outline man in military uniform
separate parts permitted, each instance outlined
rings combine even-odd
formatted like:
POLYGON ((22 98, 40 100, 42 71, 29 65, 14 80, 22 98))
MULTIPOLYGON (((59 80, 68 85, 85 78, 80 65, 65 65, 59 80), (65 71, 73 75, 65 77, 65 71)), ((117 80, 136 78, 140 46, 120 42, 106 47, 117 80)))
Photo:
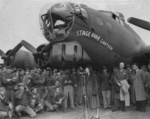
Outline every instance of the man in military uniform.
POLYGON ((46 74, 42 73, 41 69, 39 67, 38 69, 34 76, 33 77, 33 81, 32 79, 33 83, 33 86, 38 88, 38 93, 39 91, 40 96, 42 96, 42 91, 44 90, 44 86, 46 78, 46 74))
POLYGON ((74 103, 76 107, 77 105, 78 107, 79 103, 77 95, 78 90, 77 87, 78 89, 77 85, 78 87, 79 77, 76 72, 74 68, 72 71, 72 73, 71 77, 73 82, 74 92, 73 91, 74 95, 74 103))
POLYGON ((10 69, 4 69, 2 76, 2 82, 4 86, 6 89, 6 100, 12 102, 13 106, 14 109, 15 100, 14 102, 15 99, 14 88, 14 87, 18 80, 18 74, 12 73, 12 70, 10 69))

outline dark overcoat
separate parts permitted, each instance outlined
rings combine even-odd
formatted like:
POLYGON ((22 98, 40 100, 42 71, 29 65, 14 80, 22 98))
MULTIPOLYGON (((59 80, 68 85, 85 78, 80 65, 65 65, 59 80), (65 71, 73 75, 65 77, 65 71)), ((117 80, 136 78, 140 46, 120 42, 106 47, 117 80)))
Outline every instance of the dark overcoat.
POLYGON ((86 75, 85 77, 86 83, 86 92, 88 104, 88 107, 91 109, 96 109, 100 107, 99 99, 98 92, 98 88, 97 77, 94 73, 93 75, 88 75, 90 76, 86 75))
POLYGON ((145 85, 146 78, 144 73, 145 72, 139 69, 136 71, 135 79, 133 81, 133 86, 135 98, 136 101, 142 101, 146 100, 145 85))

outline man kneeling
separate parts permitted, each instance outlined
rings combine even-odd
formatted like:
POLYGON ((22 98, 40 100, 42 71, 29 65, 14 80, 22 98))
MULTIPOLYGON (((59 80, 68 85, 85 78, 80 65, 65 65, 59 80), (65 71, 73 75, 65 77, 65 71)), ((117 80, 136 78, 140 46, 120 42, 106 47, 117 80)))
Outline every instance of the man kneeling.
POLYGON ((32 95, 30 103, 31 108, 35 110, 35 112, 38 112, 42 110, 43 108, 43 101, 41 99, 36 87, 35 86, 32 90, 33 95, 32 95))
POLYGON ((15 110, 20 118, 21 116, 21 112, 27 112, 25 113, 29 114, 30 117, 35 117, 36 116, 36 112, 29 106, 29 98, 28 97, 33 95, 32 92, 30 92, 28 88, 23 83, 19 83, 18 88, 18 89, 15 93, 15 94, 17 101, 16 100, 17 104, 17 105, 15 109, 15 110))
POLYGON ((54 90, 53 101, 53 105, 56 110, 59 109, 63 110, 64 112, 65 110, 64 105, 64 101, 66 98, 66 97, 61 89, 62 88, 56 88, 55 92, 54 90))

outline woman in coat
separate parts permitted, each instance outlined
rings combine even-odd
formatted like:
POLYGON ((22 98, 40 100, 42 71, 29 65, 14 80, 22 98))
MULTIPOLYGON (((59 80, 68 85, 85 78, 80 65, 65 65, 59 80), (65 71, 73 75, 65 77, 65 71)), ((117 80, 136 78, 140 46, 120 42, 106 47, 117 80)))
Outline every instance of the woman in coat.
POLYGON ((98 92, 98 87, 97 78, 93 71, 92 67, 90 66, 88 66, 85 70, 86 74, 85 79, 86 83, 85 81, 86 86, 85 84, 86 88, 86 92, 88 107, 92 112, 91 118, 95 117, 94 116, 94 111, 96 108, 97 112, 96 118, 99 119, 99 110, 100 106, 98 92))

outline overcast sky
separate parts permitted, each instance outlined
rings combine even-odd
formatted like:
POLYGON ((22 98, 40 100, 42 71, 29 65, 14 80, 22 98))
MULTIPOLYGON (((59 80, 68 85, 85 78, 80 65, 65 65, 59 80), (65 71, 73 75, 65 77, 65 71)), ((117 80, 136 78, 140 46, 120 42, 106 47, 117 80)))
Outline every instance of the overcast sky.
MULTIPOLYGON (((40 29, 39 20, 39 14, 44 5, 49 4, 49 3, 53 5, 54 3, 59 2, 67 1, 85 4, 90 7, 96 9, 113 11, 114 12, 120 12, 124 14, 125 18, 126 19, 132 16, 140 18, 145 20, 150 21, 150 0, 0 0, 0 49, 1 49, 5 52, 9 49, 11 49, 18 43, 22 40, 25 40, 32 44, 32 45, 36 47, 40 45, 47 42, 42 33, 40 29)), ((141 37, 145 42, 146 44, 150 45, 150 32, 132 25, 130 25, 141 37)))

